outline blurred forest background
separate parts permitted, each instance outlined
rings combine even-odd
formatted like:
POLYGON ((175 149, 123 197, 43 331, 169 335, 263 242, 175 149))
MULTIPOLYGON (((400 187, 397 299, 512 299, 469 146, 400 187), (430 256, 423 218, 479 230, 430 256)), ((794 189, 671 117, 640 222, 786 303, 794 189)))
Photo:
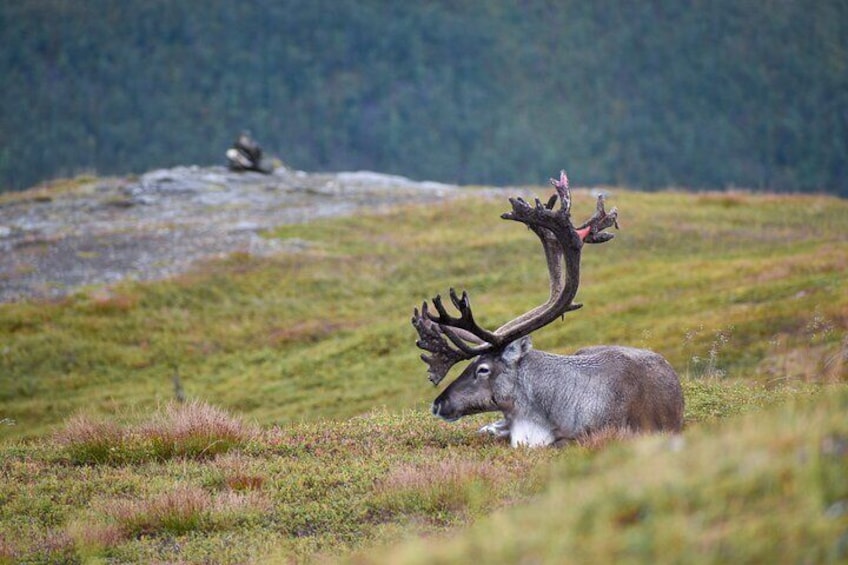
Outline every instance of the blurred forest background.
POLYGON ((2 0, 0 14, 0 191, 23 188, 46 179, 83 173, 122 174, 181 164, 223 164, 223 153, 240 130, 249 129, 268 151, 295 168, 318 171, 367 169, 447 182, 502 185, 539 182, 563 166, 572 168, 577 184, 618 184, 645 189, 679 186, 698 188, 742 187, 780 191, 826 191, 848 197, 848 2, 796 0, 516 1, 512 0, 399 2, 368 0, 2 0))

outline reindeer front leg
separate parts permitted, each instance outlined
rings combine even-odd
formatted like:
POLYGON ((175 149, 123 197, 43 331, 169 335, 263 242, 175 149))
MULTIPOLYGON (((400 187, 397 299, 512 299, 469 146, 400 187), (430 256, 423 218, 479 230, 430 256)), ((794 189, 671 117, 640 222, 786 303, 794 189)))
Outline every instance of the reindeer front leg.
POLYGON ((511 425, 510 419, 506 417, 486 425, 482 427, 478 430, 478 434, 484 435, 488 434, 496 438, 509 438, 511 425))

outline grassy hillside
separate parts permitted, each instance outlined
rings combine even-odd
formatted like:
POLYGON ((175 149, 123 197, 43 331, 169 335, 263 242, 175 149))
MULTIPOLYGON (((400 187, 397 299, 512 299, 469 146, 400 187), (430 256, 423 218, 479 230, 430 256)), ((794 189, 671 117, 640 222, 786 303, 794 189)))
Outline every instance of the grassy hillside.
MULTIPOLYGON (((378 406, 420 407, 432 397, 409 323, 412 307, 451 286, 469 289, 482 323, 494 326, 546 300, 546 273, 536 238, 520 225, 498 219, 508 205, 503 198, 471 194, 461 203, 400 209, 390 214, 320 222, 283 228, 267 237, 304 240, 303 251, 267 259, 238 254, 172 281, 91 289, 58 302, 0 304, 0 416, 17 424, 0 427, 1 438, 41 435, 81 408, 94 415, 123 414, 130 408, 147 409, 173 397, 172 378, 178 374, 189 396, 244 413, 264 424, 351 417, 378 406)), ((794 379, 828 381, 844 379, 845 329, 848 325, 848 293, 844 292, 848 244, 848 203, 835 198, 745 195, 642 194, 619 191, 611 201, 622 210, 622 231, 612 243, 585 249, 579 300, 585 307, 535 335, 536 347, 564 353, 588 344, 618 343, 650 347, 664 354, 681 373, 696 377, 718 375, 772 385, 794 379)), ((574 206, 578 217, 593 210, 591 196, 579 193, 574 206)))
MULTIPOLYGON (((848 257, 848 202, 830 197, 614 192, 611 202, 621 208, 622 231, 612 243, 585 249, 579 310, 534 336, 536 347, 564 353, 594 342, 646 346, 666 355, 682 376, 687 403, 684 439, 643 438, 554 450, 523 451, 473 434, 486 417, 452 426, 428 417, 426 406, 435 394, 418 356, 409 319, 412 306, 451 286, 469 289, 482 324, 497 324, 546 299, 545 271, 535 238, 520 226, 497 219, 507 199, 472 190, 464 201, 283 228, 266 237, 303 240, 302 250, 265 259, 237 254, 170 281, 89 289, 57 302, 0 304, 0 528, 0 560, 69 561, 101 557, 125 561, 175 560, 237 562, 284 556, 300 560, 346 554, 420 534, 455 534, 457 525, 478 524, 449 545, 420 542, 379 559, 411 558, 422 550, 451 562, 486 545, 495 560, 513 561, 517 555, 551 561, 562 551, 581 561, 627 557, 644 560, 699 551, 705 561, 783 557, 764 540, 782 540, 798 559, 837 560, 845 556, 845 420, 848 342, 848 294, 844 292, 848 257), (553 531, 534 516, 572 508, 553 531), (191 403, 173 407, 173 377, 178 376, 191 403)), ((578 192, 574 207, 579 218, 592 210, 592 196, 578 192)))

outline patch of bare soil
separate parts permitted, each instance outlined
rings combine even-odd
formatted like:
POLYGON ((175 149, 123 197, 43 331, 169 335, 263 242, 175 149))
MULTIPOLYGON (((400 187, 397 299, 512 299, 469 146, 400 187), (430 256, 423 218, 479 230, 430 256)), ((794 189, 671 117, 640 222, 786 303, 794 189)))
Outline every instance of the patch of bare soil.
POLYGON ((297 240, 283 241, 262 237, 259 232, 280 225, 306 222, 319 218, 385 210, 399 204, 435 202, 461 194, 459 187, 431 182, 416 182, 402 177, 366 172, 314 174, 280 168, 269 175, 249 172, 235 173, 223 167, 180 167, 154 171, 137 178, 93 179, 65 192, 38 191, 37 197, 10 197, 0 204, 0 302, 64 296, 81 286, 115 282, 124 279, 150 280, 165 278, 187 270, 193 263, 240 251, 260 255, 300 248, 305 244, 297 240))

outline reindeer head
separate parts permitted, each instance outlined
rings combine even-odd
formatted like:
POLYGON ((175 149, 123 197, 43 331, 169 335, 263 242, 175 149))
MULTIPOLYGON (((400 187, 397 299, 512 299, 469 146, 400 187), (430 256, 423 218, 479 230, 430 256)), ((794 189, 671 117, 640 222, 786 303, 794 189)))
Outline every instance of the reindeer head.
POLYGON ((578 287, 581 250, 584 243, 601 243, 612 239, 613 235, 602 231, 612 226, 618 227, 615 208, 608 213, 604 210, 603 197, 599 195, 595 214, 577 229, 572 224, 570 215, 571 195, 565 171, 561 171, 560 178, 550 180, 557 192, 544 205, 537 199, 534 207, 520 198, 510 198, 512 211, 502 214, 502 218, 523 223, 538 236, 543 248, 550 280, 550 296, 547 302, 521 315, 492 331, 479 326, 474 319, 468 294, 464 291, 460 296, 450 288, 450 300, 460 315, 450 315, 438 295, 431 301, 437 313, 432 314, 426 301, 413 314, 412 323, 419 335, 418 346, 431 354, 421 356, 427 365, 430 380, 435 384, 441 382, 453 365, 461 361, 476 358, 433 404, 434 413, 451 421, 468 414, 502 409, 495 400, 497 376, 506 374, 513 344, 522 338, 549 324, 567 312, 582 307, 574 302, 578 287), (560 210, 553 210, 558 198, 561 202, 560 210))
POLYGON ((530 337, 526 336, 509 343, 503 350, 486 353, 481 355, 464 369, 462 373, 435 399, 432 405, 432 414, 448 421, 454 421, 463 416, 492 411, 508 411, 511 407, 512 394, 516 383, 519 362, 532 347, 530 337))

